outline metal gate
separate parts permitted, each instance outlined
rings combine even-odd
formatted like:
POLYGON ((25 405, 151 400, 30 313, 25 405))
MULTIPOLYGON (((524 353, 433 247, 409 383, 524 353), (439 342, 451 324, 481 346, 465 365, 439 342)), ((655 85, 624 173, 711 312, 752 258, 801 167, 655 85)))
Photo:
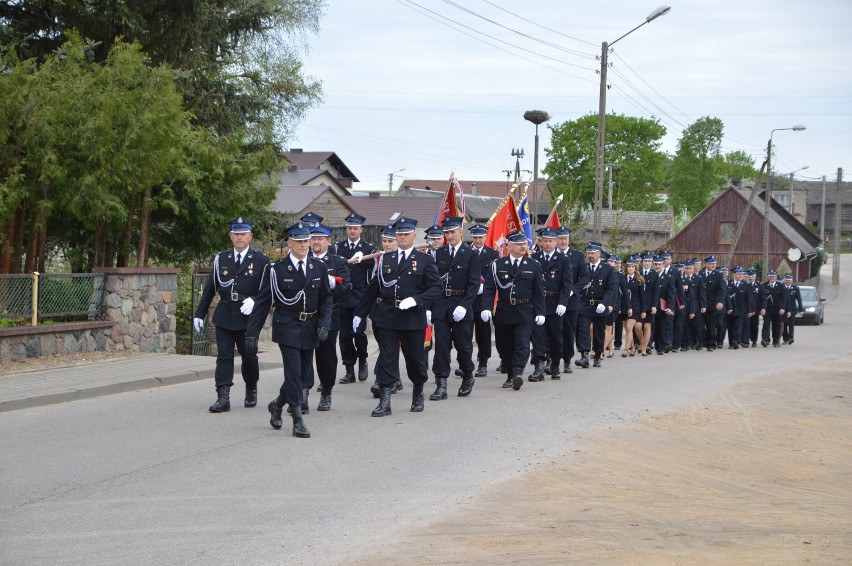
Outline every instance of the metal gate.
MULTIPOLYGON (((196 332, 193 323, 191 331, 191 355, 206 356, 211 355, 211 343, 214 338, 209 319, 206 315, 204 318, 204 325, 200 332, 196 332)), ((212 271, 212 268, 197 268, 193 271, 192 280, 192 295, 191 305, 193 318, 197 307, 200 301, 204 286, 212 271)))

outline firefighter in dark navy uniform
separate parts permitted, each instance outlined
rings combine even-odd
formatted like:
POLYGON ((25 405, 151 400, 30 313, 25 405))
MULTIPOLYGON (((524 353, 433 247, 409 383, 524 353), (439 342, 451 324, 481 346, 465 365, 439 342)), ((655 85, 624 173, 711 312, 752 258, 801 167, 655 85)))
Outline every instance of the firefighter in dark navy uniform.
POLYGON ((738 349, 749 340, 746 331, 749 317, 755 314, 755 305, 751 287, 743 278, 745 271, 742 267, 737 266, 733 269, 734 280, 728 289, 730 299, 729 322, 729 349, 738 349))
POLYGON ((249 332, 260 330, 271 307, 275 307, 272 322, 272 340, 278 344, 282 355, 284 378, 278 396, 269 403, 270 425, 277 430, 283 426, 282 411, 285 404, 289 406, 293 422, 292 435, 301 438, 309 438, 310 434, 302 419, 302 406, 305 402, 304 395, 304 381, 309 378, 312 367, 314 349, 328 338, 332 317, 333 301, 326 264, 321 260, 308 255, 311 234, 308 227, 301 222, 289 228, 286 233, 290 250, 288 255, 270 265, 268 278, 270 292, 250 317, 249 332))
MULTIPOLYGON (((362 324, 354 331, 352 322, 354 312, 369 283, 375 264, 373 259, 349 263, 351 288, 340 300, 338 306, 340 314, 340 327, 339 339, 341 358, 346 371, 340 383, 355 383, 355 372, 354 367, 357 359, 358 365, 358 381, 364 381, 368 378, 366 320, 362 320, 362 324)), ((373 245, 361 239, 365 217, 354 213, 345 218, 347 235, 346 241, 338 242, 330 252, 347 260, 360 258, 376 251, 373 245)))
POLYGON ((447 379, 449 375, 451 350, 455 348, 463 380, 458 392, 460 397, 469 396, 475 383, 472 355, 473 321, 473 304, 480 287, 480 270, 478 257, 463 240, 463 217, 446 217, 442 224, 442 234, 448 243, 434 251, 438 272, 442 285, 441 294, 434 302, 431 308, 431 315, 433 327, 434 355, 433 370, 436 382, 436 391, 430 396, 431 400, 447 399, 447 379))
POLYGON ((477 256, 480 269, 480 283, 477 296, 474 300, 473 307, 474 329, 475 339, 477 346, 477 368, 474 377, 483 377, 487 375, 487 363, 491 356, 491 342, 492 330, 490 321, 486 322, 481 319, 479 315, 483 309, 482 304, 482 297, 485 279, 490 273, 490 266, 493 261, 499 258, 498 252, 493 248, 486 246, 484 242, 487 231, 487 226, 477 223, 469 228, 472 240, 471 251, 477 256))
POLYGON ((787 306, 788 306, 783 333, 784 345, 792 345, 794 342, 795 320, 798 314, 803 311, 803 306, 799 287, 793 283, 793 277, 791 273, 784 276, 784 283, 787 294, 787 306))
POLYGON ((424 348, 425 330, 427 325, 426 314, 441 291, 441 285, 436 266, 430 254, 421 252, 413 248, 417 220, 401 217, 395 223, 397 246, 397 252, 386 253, 378 258, 376 276, 369 285, 356 310, 352 325, 360 325, 369 313, 374 328, 381 329, 376 336, 379 348, 379 358, 376 365, 377 380, 380 386, 380 402, 371 416, 382 417, 392 414, 390 401, 393 387, 400 380, 399 363, 399 352, 401 347, 409 380, 413 383, 411 412, 420 412, 424 409, 423 386, 428 379, 428 370, 424 348))
POLYGON ((241 356, 241 373, 246 386, 244 407, 254 407, 257 403, 257 384, 259 377, 259 365, 256 346, 258 334, 246 334, 249 316, 270 290, 263 280, 269 261, 268 256, 248 246, 252 239, 252 224, 250 220, 239 217, 230 222, 230 237, 234 248, 215 255, 213 270, 206 282, 193 321, 195 332, 201 332, 209 308, 216 294, 221 298, 211 321, 216 327, 217 354, 215 376, 217 399, 209 408, 209 412, 220 413, 230 410, 230 389, 233 383, 235 345, 241 356), (246 349, 246 342, 253 342, 253 352, 246 349))
POLYGON ((563 316, 563 372, 571 374, 573 370, 571 363, 577 342, 577 322, 580 308, 579 291, 589 282, 588 264, 583 253, 570 247, 570 227, 562 226, 556 230, 557 238, 557 252, 565 256, 568 260, 569 270, 573 292, 570 296, 566 312, 563 316))
POLYGON ((579 293, 581 306, 578 321, 578 332, 580 345, 581 359, 574 361, 578 367, 589 368, 589 351, 594 353, 593 367, 601 367, 601 361, 604 351, 605 329, 607 317, 614 310, 619 282, 615 270, 605 262, 601 260, 601 244, 596 242, 590 242, 585 246, 589 263, 590 280, 579 293), (593 341, 589 337, 590 327, 593 327, 593 341))
POLYGON ((543 283, 540 263, 525 256, 528 243, 524 232, 514 232, 508 236, 509 255, 491 263, 491 274, 486 277, 482 299, 482 310, 479 315, 483 321, 489 321, 492 317, 491 306, 497 296, 497 302, 494 314, 495 336, 501 357, 506 356, 502 361, 510 365, 507 378, 502 387, 519 390, 523 384, 523 371, 530 358, 530 342, 533 324, 541 325, 545 324, 545 305, 543 283))
POLYGON ((549 373, 553 379, 560 379, 560 361, 563 357, 563 320, 572 291, 572 279, 570 261, 567 256, 556 252, 556 231, 546 226, 538 232, 540 249, 531 256, 541 264, 544 286, 543 290, 545 299, 545 324, 533 328, 533 362, 535 366, 534 373, 527 378, 532 382, 542 381, 548 354, 550 360, 549 373))
POLYGON ((763 316, 762 339, 761 344, 765 347, 769 345, 770 337, 774 347, 780 347, 780 343, 782 338, 782 319, 786 317, 788 295, 785 291, 784 286, 781 282, 777 281, 777 271, 769 271, 768 280, 764 285, 764 296, 763 307, 760 314, 763 316))
MULTIPOLYGON (((340 320, 339 303, 347 294, 350 290, 350 273, 347 261, 343 258, 329 252, 332 233, 332 229, 321 224, 317 224, 311 228, 311 248, 310 255, 325 264, 327 268, 329 285, 333 295, 333 306, 331 323, 328 338, 319 344, 315 350, 315 358, 316 372, 319 378, 321 386, 321 395, 317 411, 327 411, 331 409, 331 394, 335 383, 338 363, 337 348, 337 336, 340 329, 340 320)), ((303 411, 307 408, 307 395, 314 383, 313 374, 304 382, 305 395, 303 411)))
MULTIPOLYGON (((756 310, 760 310, 763 300, 763 296, 764 290, 763 283, 756 280, 757 276, 757 270, 751 267, 746 270, 746 277, 753 295, 755 307, 756 310)), ((749 332, 748 337, 751 343, 751 347, 756 348, 759 334, 760 316, 756 315, 749 318, 747 324, 749 332)))
POLYGON ((725 276, 715 268, 717 263, 715 256, 708 256, 704 261, 705 265, 703 282, 707 303, 707 309, 704 315, 704 345, 707 351, 714 351, 717 346, 716 326, 720 313, 724 313, 727 300, 727 287, 725 276))

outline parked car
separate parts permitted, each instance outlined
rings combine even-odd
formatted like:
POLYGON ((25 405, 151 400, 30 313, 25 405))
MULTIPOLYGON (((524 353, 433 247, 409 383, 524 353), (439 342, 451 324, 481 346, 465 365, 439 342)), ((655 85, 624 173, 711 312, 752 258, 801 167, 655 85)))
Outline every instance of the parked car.
POLYGON ((819 293, 816 287, 810 286, 799 286, 800 294, 802 300, 803 310, 797 316, 798 319, 797 324, 811 324, 818 325, 824 323, 824 309, 825 299, 820 297, 819 293))

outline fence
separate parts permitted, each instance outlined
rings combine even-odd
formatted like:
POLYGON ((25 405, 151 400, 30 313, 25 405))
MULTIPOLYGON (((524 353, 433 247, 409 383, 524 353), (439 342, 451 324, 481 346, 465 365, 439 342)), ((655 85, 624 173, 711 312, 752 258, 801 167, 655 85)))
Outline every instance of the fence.
MULTIPOLYGON (((191 332, 191 355, 206 356, 210 354, 211 350, 211 343, 214 339, 210 331, 211 326, 205 317, 205 323, 200 332, 196 332, 193 325, 191 332)), ((192 276, 191 309, 191 316, 194 316, 195 311, 200 301, 204 286, 211 273, 212 268, 195 269, 192 276)))
POLYGON ((0 319, 19 318, 30 318, 35 326, 39 318, 60 317, 84 317, 93 318, 102 314, 106 275, 101 273, 91 274, 44 274, 34 273, 30 275, 0 275, 0 319))

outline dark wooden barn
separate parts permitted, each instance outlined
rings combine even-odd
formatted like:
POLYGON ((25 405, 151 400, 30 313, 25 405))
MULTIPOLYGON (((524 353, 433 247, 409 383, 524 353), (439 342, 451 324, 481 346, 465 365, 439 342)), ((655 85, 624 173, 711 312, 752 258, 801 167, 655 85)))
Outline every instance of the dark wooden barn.
MULTIPOLYGON (((748 203, 750 189, 745 190, 729 187, 696 216, 668 242, 667 247, 680 258, 716 256, 720 266, 732 267, 737 266, 756 266, 762 274, 764 244, 764 192, 760 192, 751 204, 743 231, 732 259, 728 260, 740 219, 748 203)), ((769 216, 769 268, 782 273, 792 273, 796 280, 802 282, 816 276, 819 269, 817 248, 820 244, 819 237, 813 234, 784 208, 773 200, 769 216)))

